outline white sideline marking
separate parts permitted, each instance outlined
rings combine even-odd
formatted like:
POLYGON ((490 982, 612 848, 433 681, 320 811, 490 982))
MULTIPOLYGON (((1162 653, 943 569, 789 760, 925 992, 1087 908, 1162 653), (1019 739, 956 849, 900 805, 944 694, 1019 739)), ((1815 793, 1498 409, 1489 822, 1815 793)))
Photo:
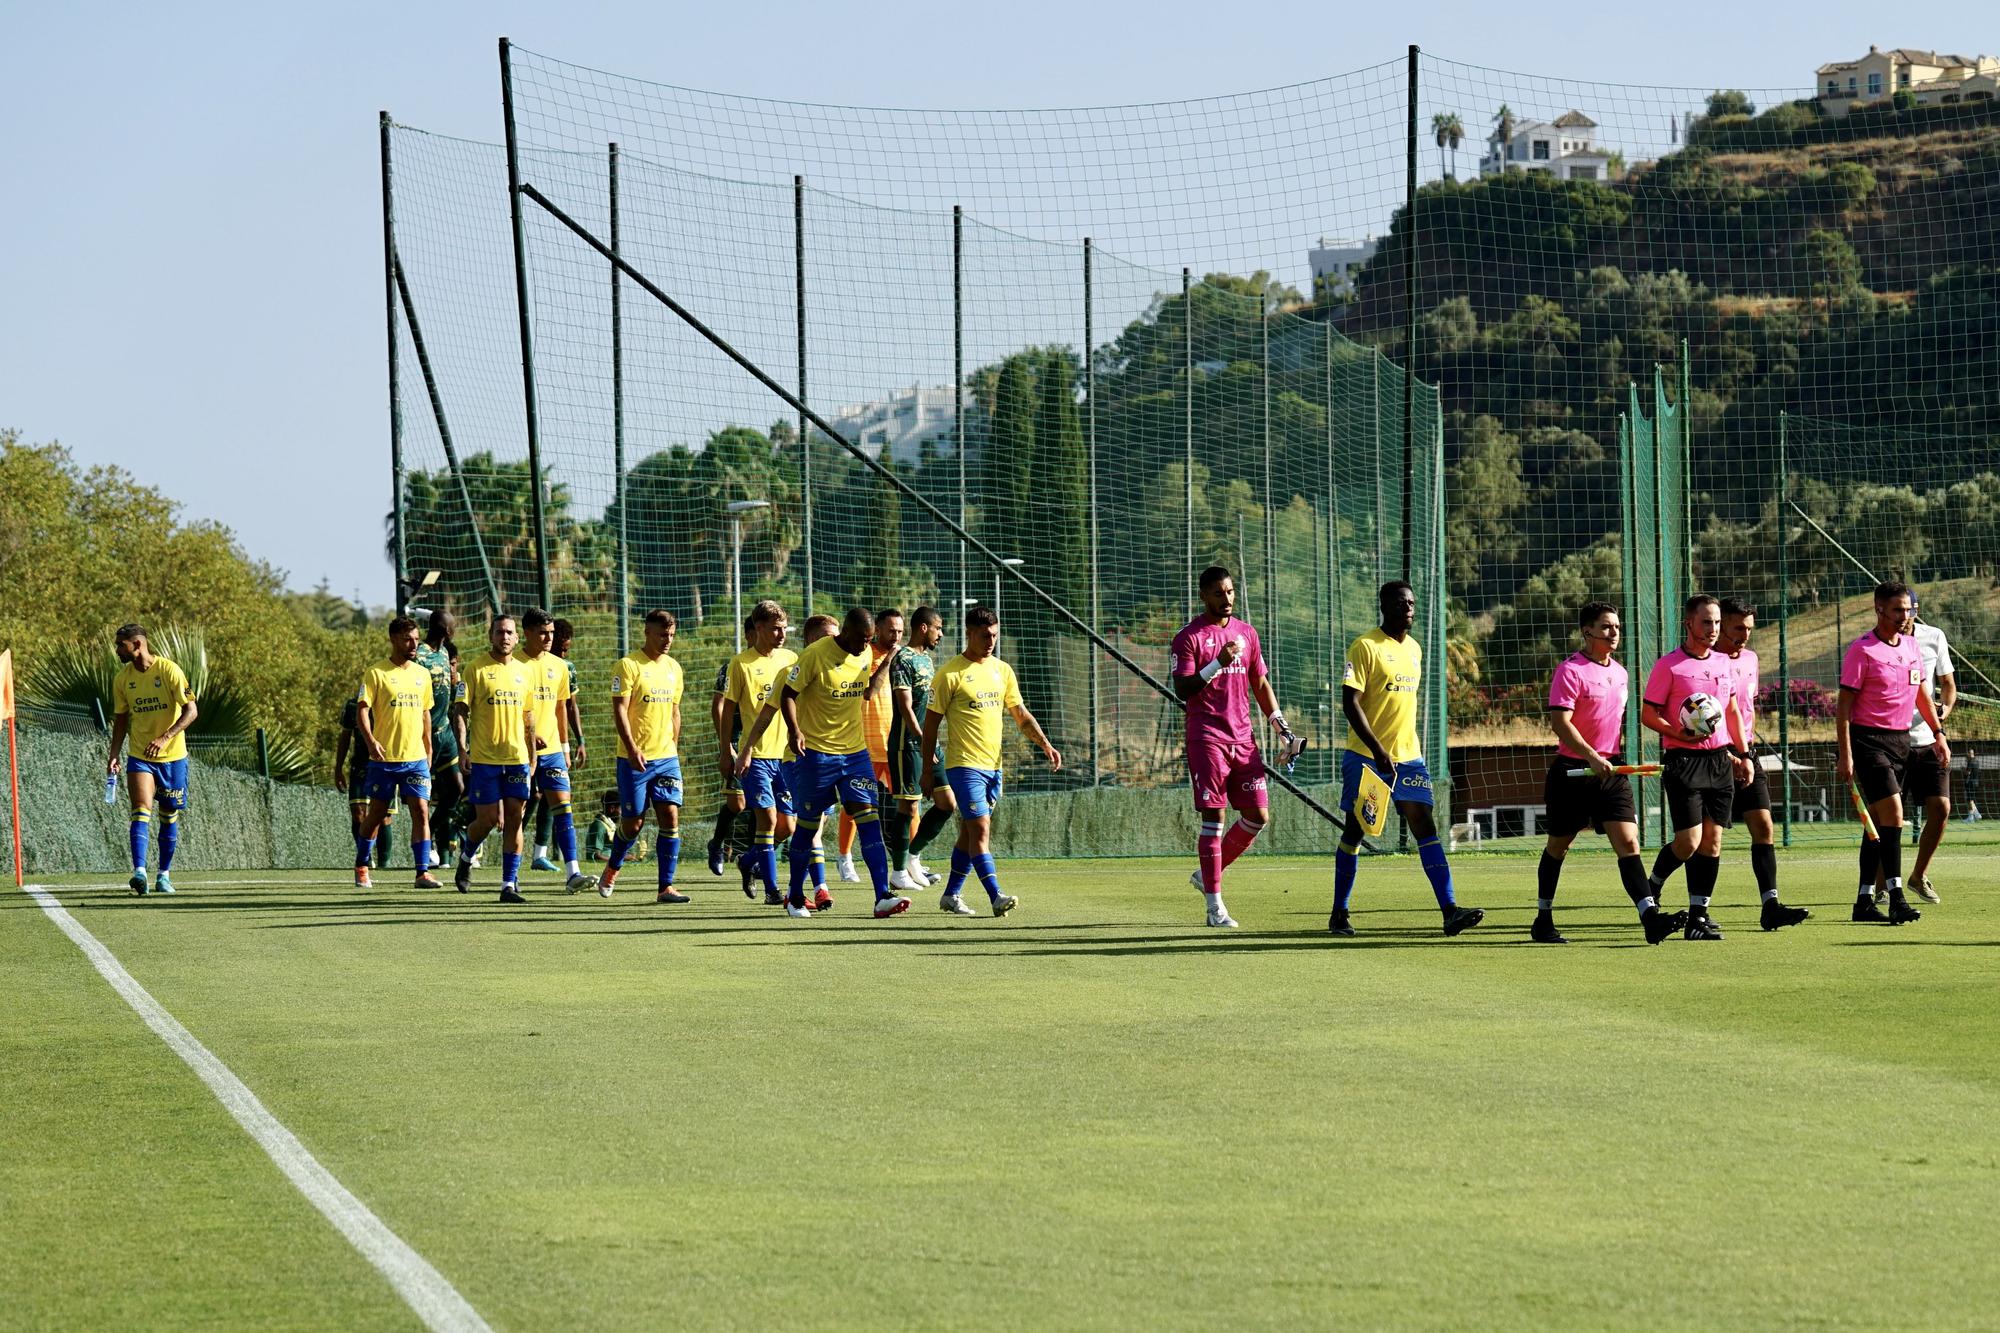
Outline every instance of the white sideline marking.
POLYGON ((490 1333, 488 1324, 435 1268, 396 1234, 332 1175, 224 1064, 153 998, 91 932, 77 921, 52 894, 36 884, 24 887, 55 925, 76 944, 107 982, 204 1082, 239 1123, 308 1200, 391 1285, 427 1328, 445 1333, 490 1333))

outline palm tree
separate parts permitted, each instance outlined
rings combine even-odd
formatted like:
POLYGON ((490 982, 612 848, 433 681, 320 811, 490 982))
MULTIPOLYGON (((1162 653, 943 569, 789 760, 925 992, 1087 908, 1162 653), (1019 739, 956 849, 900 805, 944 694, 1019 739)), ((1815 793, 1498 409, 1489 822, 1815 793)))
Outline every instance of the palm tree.
POLYGON ((1456 112, 1435 114, 1433 118, 1432 127, 1435 141, 1440 150, 1441 171, 1448 180, 1455 175, 1455 156, 1464 136, 1463 122, 1456 112), (1446 169, 1444 163, 1444 152, 1448 147, 1452 155, 1452 169, 1446 169))
POLYGON ((1503 102, 1495 113, 1493 120, 1497 128, 1500 140, 1501 171, 1505 172, 1507 158, 1515 125, 1515 117, 1510 107, 1503 102))

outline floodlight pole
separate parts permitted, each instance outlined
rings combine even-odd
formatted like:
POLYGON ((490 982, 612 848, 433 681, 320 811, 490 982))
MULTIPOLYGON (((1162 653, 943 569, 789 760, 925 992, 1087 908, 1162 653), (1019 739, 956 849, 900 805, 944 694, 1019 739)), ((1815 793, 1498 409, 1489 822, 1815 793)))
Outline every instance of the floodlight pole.
POLYGON ((525 238, 521 200, 521 188, 511 70, 511 43, 505 36, 499 40, 507 173, 523 385, 527 448, 531 490, 531 511, 538 605, 552 609, 545 544, 545 518, 538 417, 529 298, 525 261, 525 238))
POLYGON ((389 112, 382 110, 378 120, 383 233, 392 488, 391 533, 395 586, 395 605, 398 616, 408 609, 404 589, 407 570, 403 500, 404 484, 403 429, 400 393, 395 242, 394 238, 391 133, 392 124, 389 112))

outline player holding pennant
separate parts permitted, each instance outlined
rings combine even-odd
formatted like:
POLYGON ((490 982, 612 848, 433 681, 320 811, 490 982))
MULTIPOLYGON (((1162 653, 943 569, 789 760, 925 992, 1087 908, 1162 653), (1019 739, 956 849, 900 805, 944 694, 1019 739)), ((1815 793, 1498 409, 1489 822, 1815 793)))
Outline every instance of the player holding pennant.
POLYGON ((1252 728, 1249 703, 1252 696, 1284 742, 1287 763, 1304 748, 1280 711, 1254 626, 1234 616, 1236 591, 1232 576, 1222 566, 1210 566, 1199 575, 1199 595, 1205 611, 1176 634, 1171 647, 1170 671, 1176 696, 1185 704, 1185 754, 1200 825, 1197 843, 1199 866, 1190 881, 1204 895, 1208 927, 1235 928, 1221 893, 1224 870, 1250 847, 1269 822, 1267 774, 1252 728), (1238 816, 1225 834, 1222 819, 1225 805, 1235 808, 1238 816))
POLYGON ((1657 661, 1647 677, 1641 724, 1661 736, 1665 752, 1663 795, 1675 832, 1672 842, 1663 847, 1648 878, 1648 897, 1639 903, 1642 913, 1655 902, 1668 877, 1685 862, 1688 866, 1689 912, 1683 938, 1719 941, 1724 937, 1707 912, 1719 876, 1721 832, 1733 825, 1737 788, 1752 781, 1755 771, 1749 759, 1735 662, 1717 649, 1722 619, 1719 600, 1699 593, 1684 603, 1684 644, 1657 661))

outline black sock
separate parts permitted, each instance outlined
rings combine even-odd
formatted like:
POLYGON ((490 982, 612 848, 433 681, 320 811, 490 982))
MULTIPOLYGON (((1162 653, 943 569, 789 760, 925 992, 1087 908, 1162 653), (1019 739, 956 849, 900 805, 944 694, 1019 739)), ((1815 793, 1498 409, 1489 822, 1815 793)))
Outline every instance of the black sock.
POLYGON ((1651 896, 1641 855, 1634 854, 1618 858, 1618 867, 1622 884, 1632 901, 1636 904, 1651 896))
POLYGON ((1548 913, 1552 908, 1562 867, 1562 860, 1551 856, 1545 851, 1541 856, 1538 867, 1538 912, 1548 913))
POLYGON ((1655 892, 1664 887, 1667 881, 1681 867, 1682 863, 1670 844, 1661 849, 1655 860, 1649 879, 1649 883, 1655 892))
POLYGON ((1704 855, 1698 852, 1687 862, 1687 877, 1691 912, 1698 916, 1706 916, 1708 905, 1719 877, 1720 857, 1704 855))
POLYGON ((1902 826, 1880 826, 1880 865, 1892 902, 1903 901, 1903 889, 1901 877, 1902 849, 1902 826))
POLYGON ((1860 872, 1858 897, 1872 899, 1881 862, 1881 843, 1863 838, 1859 858, 1860 872))
POLYGON ((717 812, 713 837, 718 846, 729 846, 735 812, 726 801, 717 812))
POLYGON ((535 848, 547 847, 550 841, 554 811, 553 805, 542 801, 538 806, 535 822, 534 837, 535 848))
POLYGON ((1766 901, 1775 901, 1778 895, 1777 886, 1777 861, 1775 845, 1755 842, 1751 848, 1751 863, 1758 886, 1760 898, 1766 901))

